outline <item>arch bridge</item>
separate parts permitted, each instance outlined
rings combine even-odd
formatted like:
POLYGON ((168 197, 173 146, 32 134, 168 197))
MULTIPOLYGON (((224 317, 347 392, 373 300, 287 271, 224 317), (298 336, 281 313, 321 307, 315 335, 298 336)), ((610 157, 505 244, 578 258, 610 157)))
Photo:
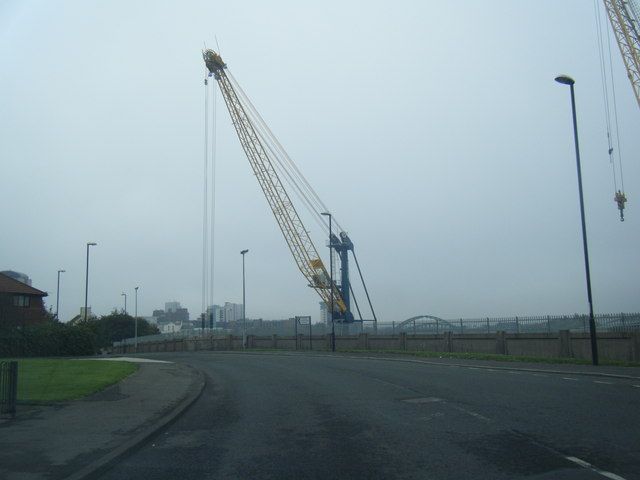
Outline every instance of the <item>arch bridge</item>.
POLYGON ((399 323, 398 327, 400 331, 416 333, 420 332, 423 333, 438 333, 446 331, 456 331, 460 329, 460 327, 455 325, 448 321, 438 317, 430 315, 418 315, 405 320, 399 323))

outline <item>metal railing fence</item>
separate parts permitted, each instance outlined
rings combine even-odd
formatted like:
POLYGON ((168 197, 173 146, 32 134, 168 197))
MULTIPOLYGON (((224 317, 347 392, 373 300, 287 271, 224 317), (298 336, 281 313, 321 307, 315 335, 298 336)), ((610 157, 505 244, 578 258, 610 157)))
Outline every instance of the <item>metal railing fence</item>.
POLYGON ((18 363, 15 361, 4 361, 0 363, 0 415, 4 415, 8 414, 14 417, 16 412, 18 377, 18 363))
MULTIPOLYGON (((378 323, 377 334, 394 334, 403 332, 409 334, 437 334, 448 332, 460 334, 469 333, 479 334, 484 333, 489 334, 501 331, 508 333, 553 333, 562 330, 585 333, 589 332, 589 315, 566 315, 526 316, 504 317, 490 317, 470 319, 442 319, 432 318, 416 320, 408 323, 398 322, 392 322, 378 323)), ((640 331, 640 313, 617 313, 613 314, 595 314, 596 331, 601 332, 627 332, 640 331)), ((372 333, 373 327, 366 326, 365 332, 372 333)))
MULTIPOLYGON (((375 328, 373 322, 357 323, 348 326, 336 323, 336 336, 364 334, 392 335, 400 333, 415 334, 441 334, 447 332, 458 334, 490 334, 502 331, 509 333, 553 333, 563 330, 579 333, 589 333, 589 321, 587 315, 568 315, 525 316, 505 317, 492 317, 465 319, 441 319, 434 317, 426 318, 401 325, 403 321, 389 322, 379 322, 375 328)), ((171 333, 143 336, 138 336, 138 343, 154 342, 206 336, 242 335, 242 324, 238 322, 223 329, 188 329, 171 333)), ((627 332, 640 331, 640 313, 615 313, 613 314, 597 314, 595 318, 597 332, 627 332)), ((262 321, 258 323, 248 323, 246 327, 246 335, 265 336, 275 335, 284 336, 293 336, 296 332, 294 323, 262 321)), ((331 332, 331 325, 319 324, 312 324, 312 335, 324 335, 331 332)), ((134 344, 134 338, 129 338, 118 342, 114 342, 114 346, 134 344)), ((303 335, 307 335, 306 331, 300 331, 303 335)))

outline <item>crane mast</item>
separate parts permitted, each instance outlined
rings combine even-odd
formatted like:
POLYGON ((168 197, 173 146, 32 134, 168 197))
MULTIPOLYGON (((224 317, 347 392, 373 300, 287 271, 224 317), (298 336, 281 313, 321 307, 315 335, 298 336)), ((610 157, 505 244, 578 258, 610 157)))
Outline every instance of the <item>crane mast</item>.
POLYGON ((638 24, 640 13, 638 6, 634 0, 603 0, 604 5, 624 62, 638 105, 640 106, 640 34, 638 30, 639 26, 638 24))
POLYGON ((336 284, 330 279, 326 269, 295 207, 283 185, 279 176, 244 106, 225 71, 226 66, 219 54, 207 48, 203 53, 204 60, 210 76, 214 77, 218 84, 241 144, 274 216, 299 269, 312 287, 327 305, 331 304, 331 297, 333 289, 333 302, 337 318, 349 316, 348 308, 336 284))

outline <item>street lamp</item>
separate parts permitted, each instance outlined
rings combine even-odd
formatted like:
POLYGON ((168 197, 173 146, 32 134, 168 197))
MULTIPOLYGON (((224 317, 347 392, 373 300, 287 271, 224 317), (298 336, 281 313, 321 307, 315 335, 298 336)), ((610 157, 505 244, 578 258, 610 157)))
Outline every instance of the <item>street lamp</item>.
POLYGON ((137 348, 138 326, 138 291, 139 287, 137 285, 135 288, 135 301, 134 322, 134 352, 137 353, 137 348))
POLYGON ((56 301, 56 312, 55 316, 56 320, 59 320, 59 299, 60 279, 60 275, 61 273, 65 273, 65 270, 58 270, 57 273, 57 280, 56 301))
POLYGON ((124 314, 127 315, 127 294, 123 292, 122 294, 121 292, 121 296, 124 296, 124 314))
POLYGON ((240 252, 242 256, 242 274, 243 296, 242 310, 243 312, 243 348, 246 348, 246 309, 245 286, 245 255, 250 250, 245 249, 240 252))
POLYGON ((334 295, 333 272, 333 250, 331 246, 332 240, 332 214, 324 211, 321 215, 329 217, 329 238, 330 260, 330 304, 331 326, 332 331, 331 338, 331 345, 332 353, 336 351, 335 331, 334 316, 334 295))
POLYGON ((89 247, 98 245, 94 242, 88 242, 86 245, 86 268, 85 291, 85 295, 84 318, 85 323, 87 320, 88 296, 88 286, 89 264, 89 247))
POLYGON ((582 180, 578 136, 576 112, 574 88, 575 81, 570 76, 562 75, 555 78, 558 83, 570 86, 570 90, 572 110, 574 136, 577 170, 579 195, 581 218, 584 257, 586 278, 588 302, 589 302, 589 320, 592 360, 593 365, 598 366, 598 352, 597 345, 596 328, 593 310, 593 304, 591 286, 586 227, 584 208, 582 180))

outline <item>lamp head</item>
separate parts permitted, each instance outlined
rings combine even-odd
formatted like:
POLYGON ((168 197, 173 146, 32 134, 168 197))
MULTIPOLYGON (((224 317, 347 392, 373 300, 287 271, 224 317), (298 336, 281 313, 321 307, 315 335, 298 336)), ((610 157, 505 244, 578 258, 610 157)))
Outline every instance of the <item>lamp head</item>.
POLYGON ((67 271, 63 269, 62 270, 58 270, 58 273, 64 273, 67 271))
POLYGON ((573 85, 575 82, 575 80, 567 75, 560 75, 555 78, 556 82, 567 85, 573 85))
POLYGON ((321 215, 326 216, 327 216, 331 217, 331 213, 327 212, 322 212, 321 215))
POLYGON ((248 253, 249 250, 247 249, 243 250, 239 253, 241 253, 243 255, 247 253, 248 253))
POLYGON ((88 241, 87 246, 95 246, 98 244, 95 242, 89 242, 88 241))

